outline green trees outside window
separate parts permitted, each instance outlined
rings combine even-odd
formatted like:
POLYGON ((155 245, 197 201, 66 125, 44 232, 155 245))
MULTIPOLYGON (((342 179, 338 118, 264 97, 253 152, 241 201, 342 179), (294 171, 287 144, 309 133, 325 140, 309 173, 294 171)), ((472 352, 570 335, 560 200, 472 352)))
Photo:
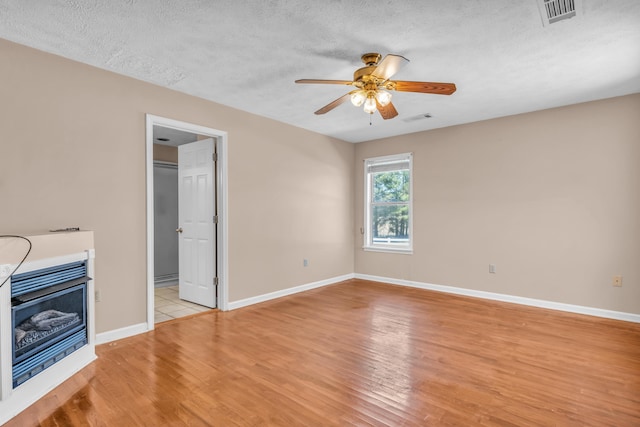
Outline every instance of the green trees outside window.
POLYGON ((399 171, 384 172, 372 174, 373 195, 372 200, 372 238, 374 243, 407 243, 409 238, 409 217, 410 181, 409 170, 397 170, 399 171))
POLYGON ((411 235, 412 224, 411 211, 412 186, 411 181, 412 159, 411 153, 367 159, 365 161, 365 174, 367 203, 365 214, 365 248, 384 250, 412 251, 411 235))

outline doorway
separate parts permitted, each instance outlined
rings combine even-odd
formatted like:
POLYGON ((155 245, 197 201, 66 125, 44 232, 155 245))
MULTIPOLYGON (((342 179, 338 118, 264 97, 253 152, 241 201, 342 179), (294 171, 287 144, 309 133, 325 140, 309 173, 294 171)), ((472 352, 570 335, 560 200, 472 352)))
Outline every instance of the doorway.
MULTIPOLYGON (((215 230, 214 247, 209 256, 213 258, 205 265, 214 272, 211 278, 211 285, 217 284, 216 294, 212 296, 212 302, 207 304, 225 311, 228 307, 227 278, 227 187, 226 154, 227 133, 219 130, 151 115, 147 115, 146 122, 147 217, 147 329, 153 329, 155 322, 155 297, 157 288, 163 288, 159 301, 164 302, 163 298, 167 295, 177 295, 178 272, 175 267, 177 259, 166 260, 176 256, 170 253, 181 235, 182 226, 172 227, 173 236, 165 230, 164 235, 159 234, 156 225, 157 221, 167 221, 166 214, 167 205, 171 211, 172 200, 176 195, 158 193, 157 180, 173 179, 166 177, 176 174, 166 172, 178 167, 177 151, 185 148, 196 141, 208 140, 212 142, 215 164, 212 168, 214 175, 212 193, 215 215, 211 220, 215 222, 215 230), (156 245, 156 239, 162 239, 163 245, 156 245), (154 146, 156 150, 156 158, 154 161, 154 146), (157 268, 157 263, 163 264, 157 268)), ((170 223, 176 219, 167 219, 170 223)), ((171 218, 174 213, 167 215, 171 218)))

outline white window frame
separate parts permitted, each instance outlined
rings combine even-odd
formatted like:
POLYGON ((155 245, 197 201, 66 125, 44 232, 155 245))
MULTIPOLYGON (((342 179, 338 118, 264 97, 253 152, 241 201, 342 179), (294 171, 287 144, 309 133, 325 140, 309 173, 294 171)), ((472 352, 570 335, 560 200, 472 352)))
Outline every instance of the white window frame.
POLYGON ((412 153, 404 153, 400 154, 364 159, 364 184, 365 188, 364 195, 364 241, 363 250, 370 251, 413 254, 413 157, 412 153), (409 223, 408 242, 405 244, 390 244, 374 243, 372 233, 372 192, 373 188, 372 173, 369 172, 372 166, 381 165, 385 163, 400 162, 405 162, 409 161, 409 223))

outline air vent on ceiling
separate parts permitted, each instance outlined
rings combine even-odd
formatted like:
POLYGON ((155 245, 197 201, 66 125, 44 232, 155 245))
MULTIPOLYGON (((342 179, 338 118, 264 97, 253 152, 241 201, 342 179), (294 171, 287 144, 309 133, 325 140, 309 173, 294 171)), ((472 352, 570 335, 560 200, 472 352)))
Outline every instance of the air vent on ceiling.
POLYGON ((420 120, 425 119, 431 118, 433 116, 429 113, 425 113, 410 117, 404 119, 404 122, 411 122, 420 120))
POLYGON ((537 0, 538 6, 540 11, 543 24, 545 26, 580 15, 582 8, 582 0, 537 0))

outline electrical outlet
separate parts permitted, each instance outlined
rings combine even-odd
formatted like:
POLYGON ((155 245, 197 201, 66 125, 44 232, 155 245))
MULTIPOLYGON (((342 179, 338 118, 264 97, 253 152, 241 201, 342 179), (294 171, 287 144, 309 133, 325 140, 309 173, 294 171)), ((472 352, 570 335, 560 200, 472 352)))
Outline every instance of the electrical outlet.
POLYGON ((615 275, 614 277, 613 275, 612 286, 617 287, 622 287, 622 276, 620 275, 615 275))
POLYGON ((307 259, 303 259, 303 266, 306 267, 310 264, 309 263, 307 259))
POLYGON ((489 264, 489 273, 495 274, 496 272, 496 265, 494 264, 489 264))

